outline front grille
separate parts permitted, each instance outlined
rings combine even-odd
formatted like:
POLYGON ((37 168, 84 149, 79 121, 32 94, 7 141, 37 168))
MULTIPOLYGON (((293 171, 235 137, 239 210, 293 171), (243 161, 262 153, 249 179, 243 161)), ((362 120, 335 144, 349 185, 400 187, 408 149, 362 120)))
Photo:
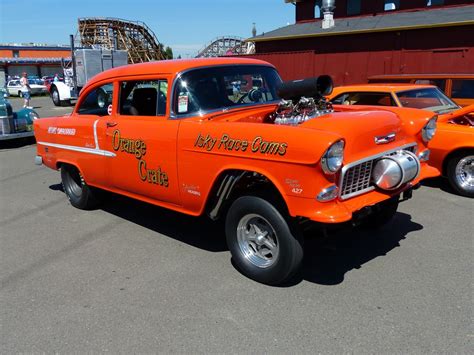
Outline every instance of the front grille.
POLYGON ((347 199, 371 190, 375 188, 372 182, 372 171, 374 164, 379 158, 383 156, 396 154, 397 151, 402 149, 413 152, 416 145, 409 145, 392 150, 370 157, 361 161, 346 165, 342 170, 340 194, 340 199, 347 199))
POLYGON ((347 169, 344 175, 343 182, 341 190, 341 197, 346 198, 351 196, 355 193, 364 191, 370 187, 372 171, 374 160, 370 160, 359 164, 347 169))

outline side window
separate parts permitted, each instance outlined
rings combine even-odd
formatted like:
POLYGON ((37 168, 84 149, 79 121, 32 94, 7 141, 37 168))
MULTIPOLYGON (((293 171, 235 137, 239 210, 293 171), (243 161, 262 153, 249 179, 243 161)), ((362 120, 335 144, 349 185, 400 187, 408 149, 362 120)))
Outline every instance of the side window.
POLYGON ((78 110, 78 114, 84 114, 93 115, 104 116, 108 115, 108 105, 112 104, 113 92, 113 84, 106 84, 102 86, 93 90, 87 94, 86 98, 82 101, 80 106, 78 110))
POLYGON ((415 82, 415 84, 434 85, 444 92, 445 92, 446 86, 446 79, 417 79, 415 82))
POLYGON ((166 114, 166 108, 168 84, 166 80, 143 80, 141 81, 130 81, 122 82, 120 86, 120 109, 119 111, 121 115, 142 116, 160 116, 166 114))
POLYGON ((357 15, 361 13, 361 0, 347 0, 347 15, 350 16, 357 15))
POLYGON ((474 80, 464 79, 463 80, 459 79, 453 79, 452 82, 452 92, 451 97, 453 98, 468 99, 466 98, 473 99, 474 97, 474 80))

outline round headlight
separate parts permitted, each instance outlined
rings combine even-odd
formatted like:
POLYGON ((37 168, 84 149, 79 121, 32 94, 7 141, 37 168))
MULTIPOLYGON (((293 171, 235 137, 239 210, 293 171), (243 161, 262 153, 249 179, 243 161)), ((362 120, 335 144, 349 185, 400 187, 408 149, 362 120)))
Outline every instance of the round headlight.
POLYGON ((30 113, 29 111, 29 117, 32 119, 30 120, 35 120, 39 118, 38 114, 35 112, 31 111, 30 113))
POLYGON ((437 125, 437 116, 436 116, 432 118, 431 118, 425 126, 423 127, 422 132, 422 137, 423 139, 426 143, 430 141, 434 136, 436 131, 437 125))
POLYGON ((330 146, 321 159, 321 166, 323 170, 326 174, 333 174, 337 172, 341 167, 343 162, 344 152, 344 140, 340 140, 330 146))

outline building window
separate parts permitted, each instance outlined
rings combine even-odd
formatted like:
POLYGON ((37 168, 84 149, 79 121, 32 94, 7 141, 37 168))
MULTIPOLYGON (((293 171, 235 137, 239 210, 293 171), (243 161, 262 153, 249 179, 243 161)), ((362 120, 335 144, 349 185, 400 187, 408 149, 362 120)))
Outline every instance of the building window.
POLYGON ((323 16, 322 9, 321 11, 322 4, 322 0, 316 0, 315 5, 315 18, 322 18, 323 16))
POLYGON ((391 11, 396 10, 400 8, 400 0, 385 0, 384 6, 384 10, 387 11, 391 11))
POLYGON ((444 5, 444 0, 427 0, 427 6, 435 6, 444 5))
POLYGON ((349 16, 353 15, 357 15, 361 13, 361 0, 347 0, 347 15, 349 16))
POLYGON ((12 51, 13 57, 14 58, 18 58, 20 57, 19 52, 19 50, 14 50, 12 51))

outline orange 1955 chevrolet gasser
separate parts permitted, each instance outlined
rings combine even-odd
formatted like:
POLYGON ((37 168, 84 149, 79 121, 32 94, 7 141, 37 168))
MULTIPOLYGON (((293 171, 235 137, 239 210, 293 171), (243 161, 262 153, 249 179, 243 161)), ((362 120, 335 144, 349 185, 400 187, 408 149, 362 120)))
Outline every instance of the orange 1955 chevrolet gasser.
POLYGON ((283 83, 274 67, 265 62, 250 59, 217 58, 157 62, 119 67, 99 74, 84 87, 73 113, 68 116, 35 120, 34 129, 37 141, 36 163, 60 170, 64 190, 73 206, 89 210, 99 202, 100 190, 107 190, 195 216, 206 214, 213 219, 224 218, 227 243, 237 267, 250 278, 267 284, 277 284, 288 280, 301 264, 303 253, 299 222, 306 221, 333 224, 365 218, 380 223, 386 222, 395 214, 401 194, 408 198, 421 179, 438 175, 439 171, 426 165, 427 145, 436 128, 436 118, 422 111, 419 117, 404 119, 389 111, 335 112, 323 97, 333 88, 328 76, 283 83))

